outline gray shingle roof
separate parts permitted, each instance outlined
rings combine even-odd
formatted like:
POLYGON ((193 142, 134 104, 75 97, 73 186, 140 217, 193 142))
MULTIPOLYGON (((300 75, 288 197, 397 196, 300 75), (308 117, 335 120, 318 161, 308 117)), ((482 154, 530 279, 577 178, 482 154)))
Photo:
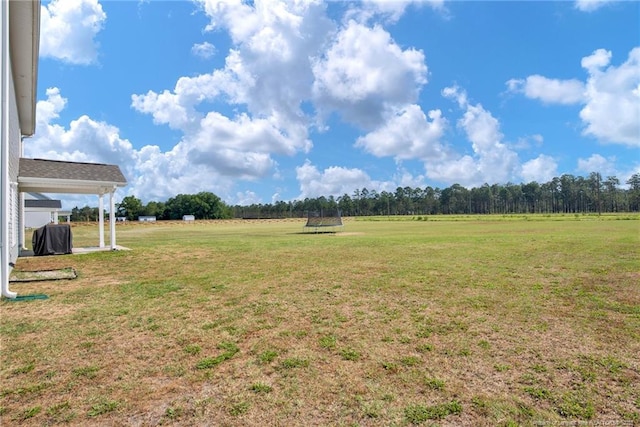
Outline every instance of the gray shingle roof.
POLYGON ((126 185, 127 181, 118 166, 105 164, 72 162, 52 160, 21 158, 19 165, 19 177, 34 178, 67 180, 90 181, 119 184, 121 186, 126 185))
POLYGON ((50 199, 46 200, 42 199, 36 200, 31 200, 27 199, 23 202, 25 202, 25 208, 40 208, 57 209, 61 209, 62 205, 60 200, 56 200, 50 199))

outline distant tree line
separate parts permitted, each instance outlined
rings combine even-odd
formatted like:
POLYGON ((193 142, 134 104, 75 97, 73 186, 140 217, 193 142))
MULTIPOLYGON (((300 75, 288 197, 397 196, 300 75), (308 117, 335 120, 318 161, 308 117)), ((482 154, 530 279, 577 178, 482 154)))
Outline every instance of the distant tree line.
POLYGON ((122 201, 116 205, 117 216, 121 217, 125 217, 129 220, 136 220, 141 216, 154 216, 159 220, 169 220, 182 219, 184 215, 192 215, 197 219, 223 219, 232 217, 232 209, 227 205, 216 195, 210 192, 201 192, 193 195, 185 194, 180 194, 167 200, 166 202, 160 202, 152 201, 143 206, 142 201, 134 196, 127 196, 122 201))
POLYGON ((620 189, 620 180, 614 176, 602 177, 600 173, 595 172, 586 177, 565 174, 546 183, 531 182, 524 184, 487 184, 469 189, 457 184, 442 189, 428 186, 424 188, 399 187, 393 192, 357 189, 350 195, 309 198, 287 202, 279 201, 273 204, 255 204, 248 206, 233 206, 233 215, 238 218, 272 218, 305 217, 309 211, 340 211, 342 216, 411 215, 462 214, 509 214, 532 213, 591 213, 640 211, 640 174, 634 174, 627 182, 629 189, 620 189))
POLYGON ((97 221, 99 217, 99 209, 96 207, 92 207, 86 206, 82 208, 74 207, 71 212, 71 218, 70 216, 71 221, 76 222, 80 222, 97 221))
MULTIPOLYGON (((145 205, 136 196, 126 196, 121 203, 116 204, 116 216, 125 218, 130 221, 137 220, 141 216, 154 216, 159 220, 169 220, 182 219, 183 215, 193 215, 197 219, 219 219, 232 218, 232 209, 227 205, 215 194, 208 192, 201 192, 193 195, 180 194, 163 202, 151 201, 145 205)), ((99 209, 86 206, 80 209, 76 207, 72 209, 71 221, 94 221, 98 220, 99 209)))
MULTIPOLYGON (((310 212, 334 212, 339 210, 342 216, 411 215, 464 214, 578 213, 640 212, 640 174, 634 174, 626 182, 628 189, 620 189, 620 180, 614 176, 602 177, 600 173, 594 172, 587 177, 566 174, 541 184, 535 181, 527 183, 487 184, 469 189, 457 184, 442 189, 428 186, 423 188, 399 187, 393 192, 357 189, 350 195, 309 198, 287 202, 281 201, 270 204, 260 204, 227 206, 215 193, 203 192, 193 195, 180 194, 163 202, 152 201, 144 205, 136 196, 128 196, 116 205, 116 215, 131 220, 137 220, 139 216, 155 216, 158 220, 182 219, 183 215, 194 215, 195 219, 260 218, 303 218, 310 212)), ((98 208, 76 208, 72 210, 71 221, 95 221, 98 217, 98 208)))

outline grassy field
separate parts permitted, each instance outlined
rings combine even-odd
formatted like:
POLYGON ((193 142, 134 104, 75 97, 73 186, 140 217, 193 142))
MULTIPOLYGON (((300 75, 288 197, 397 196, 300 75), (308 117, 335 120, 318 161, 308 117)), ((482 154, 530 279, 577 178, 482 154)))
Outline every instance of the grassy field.
MULTIPOLYGON (((52 425, 403 426, 415 424, 449 426, 640 425, 640 216, 530 216, 512 216, 347 219, 338 233, 303 234, 300 220, 135 224, 117 225, 118 243, 132 250, 51 257, 19 258, 16 270, 74 268, 78 279, 10 284, 18 294, 46 293, 48 300, 0 303, 0 425, 52 425)), ((73 225, 74 246, 97 245, 96 225, 73 225)))

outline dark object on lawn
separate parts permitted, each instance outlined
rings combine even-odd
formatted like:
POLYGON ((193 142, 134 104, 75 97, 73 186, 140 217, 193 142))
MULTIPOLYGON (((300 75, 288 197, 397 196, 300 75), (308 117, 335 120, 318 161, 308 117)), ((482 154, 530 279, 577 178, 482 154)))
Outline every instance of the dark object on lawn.
POLYGON ((304 227, 304 229, 313 229, 315 233, 318 233, 320 229, 327 229, 335 227, 342 227, 343 225, 341 214, 339 210, 333 211, 322 211, 316 212, 309 211, 307 215, 307 222, 304 227))
POLYGON ((34 231, 32 239, 32 243, 33 251, 35 256, 66 254, 72 254, 72 234, 70 225, 66 224, 48 224, 34 231))

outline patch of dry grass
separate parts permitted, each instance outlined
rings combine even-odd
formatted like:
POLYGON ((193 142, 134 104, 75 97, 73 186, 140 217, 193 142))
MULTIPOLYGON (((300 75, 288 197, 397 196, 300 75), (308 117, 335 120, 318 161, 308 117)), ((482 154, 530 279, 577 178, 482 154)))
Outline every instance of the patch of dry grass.
MULTIPOLYGON (((17 270, 54 269, 73 265, 79 276, 77 280, 11 284, 18 293, 48 293, 49 300, 0 305, 0 336, 2 340, 0 407, 1 425, 203 425, 430 425, 532 425, 539 422, 598 421, 631 425, 640 422, 640 312, 638 220, 610 221, 589 218, 585 221, 530 216, 526 218, 451 218, 457 221, 347 221, 343 231, 335 234, 301 234, 303 221, 223 221, 118 225, 118 243, 134 250, 128 251, 19 259, 17 270)), ((94 243, 95 225, 74 227, 74 245, 94 243)))
POLYGON ((13 270, 9 280, 12 282, 18 282, 41 281, 49 280, 72 279, 77 277, 75 270, 68 267, 63 269, 49 270, 23 271, 13 270))

